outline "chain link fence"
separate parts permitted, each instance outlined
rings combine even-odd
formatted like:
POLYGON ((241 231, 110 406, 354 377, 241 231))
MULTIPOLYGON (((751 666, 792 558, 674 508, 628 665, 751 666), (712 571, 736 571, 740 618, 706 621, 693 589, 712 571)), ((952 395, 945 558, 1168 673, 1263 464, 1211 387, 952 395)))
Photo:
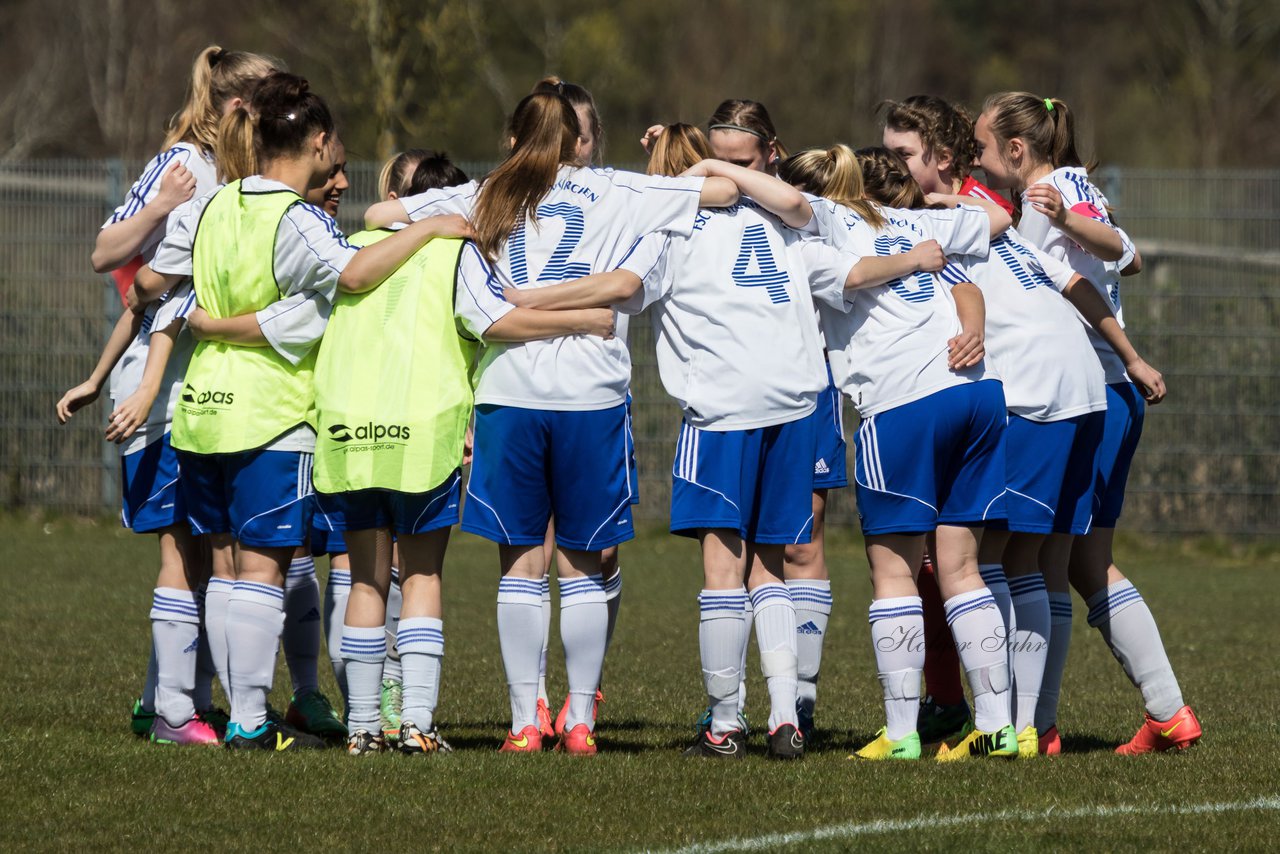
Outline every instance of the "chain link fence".
MULTIPOLYGON (((1138 347, 1165 376, 1171 393, 1166 403, 1150 411, 1131 479, 1123 526, 1142 531, 1269 536, 1280 534, 1280 270, 1280 172, 1182 172, 1106 169, 1095 175, 1144 256, 1145 272, 1122 283, 1126 323, 1138 347)), ((53 405, 64 391, 88 376, 121 306, 113 288, 88 265, 95 234, 144 164, 115 161, 50 161, 0 164, 0 433, 0 503, 8 509, 35 508, 78 514, 113 512, 118 503, 118 455, 101 440, 110 402, 101 400, 61 427, 55 422, 53 405)), ((670 462, 680 417, 657 378, 652 325, 643 317, 631 325, 636 438, 641 472, 642 518, 665 519, 670 495, 670 462)), ((351 183, 339 219, 345 230, 357 230, 362 211, 375 197, 377 164, 359 163, 350 166, 351 183)), ((833 493, 828 516, 837 525, 857 522, 852 489, 833 493)), ((491 164, 461 164, 469 174, 482 175, 491 164)), ((846 406, 846 435, 856 428, 856 414, 846 406)))

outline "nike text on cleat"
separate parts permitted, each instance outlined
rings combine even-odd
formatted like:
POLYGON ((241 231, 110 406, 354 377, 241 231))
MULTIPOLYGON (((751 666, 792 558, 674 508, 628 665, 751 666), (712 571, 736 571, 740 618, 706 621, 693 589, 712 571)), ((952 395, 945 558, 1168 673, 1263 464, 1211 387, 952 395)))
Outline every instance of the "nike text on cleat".
POLYGON ((244 730, 234 722, 229 724, 225 741, 228 748, 235 750, 259 750, 277 752, 323 748, 325 743, 316 737, 283 724, 269 720, 256 730, 250 731, 244 730))
POLYGON ((289 726, 336 744, 347 740, 347 729, 344 723, 335 713, 328 699, 318 689, 296 693, 292 698, 285 715, 284 720, 289 726))
POLYGON ((1147 714, 1143 723, 1131 740, 1116 749, 1116 754, 1127 755, 1137 755, 1174 749, 1184 750, 1196 743, 1202 736, 1201 725, 1189 706, 1184 705, 1168 721, 1158 721, 1147 714))
POLYGON ((745 738, 742 732, 735 730, 718 737, 714 736, 708 731, 700 733, 693 745, 686 749, 682 754, 687 757, 699 757, 741 759, 745 754, 745 738))
POLYGON ((152 743, 167 745, 192 745, 215 746, 222 742, 215 729, 198 716, 194 717, 178 727, 169 726, 162 716, 156 715, 150 737, 152 743))
POLYGON ((525 752, 530 753, 542 751, 542 738, 536 726, 529 725, 524 727, 519 734, 509 732, 500 747, 498 752, 525 752))
POLYGON ((555 747, 556 751, 565 753, 569 755, 596 755, 598 751, 596 740, 593 733, 587 724, 577 724, 562 735, 555 747))
POLYGON ((949 748, 944 744, 940 747, 936 757, 937 761, 946 762, 980 758, 1015 758, 1018 754, 1017 734, 1011 724, 996 731, 988 732, 975 729, 954 746, 949 748))
POLYGON ((395 742, 399 737, 401 726, 401 714, 403 688, 401 682, 393 680, 385 679, 381 681, 380 704, 380 718, 383 737, 389 742, 395 742))
POLYGON ((429 730, 425 731, 420 729, 410 721, 403 721, 397 740, 399 752, 406 755, 425 755, 452 752, 452 748, 439 734, 434 726, 429 730))
POLYGON ((876 761, 887 760, 918 760, 921 755, 921 741, 918 733, 913 732, 897 740, 892 740, 887 737, 887 728, 881 728, 875 739, 851 755, 850 759, 860 759, 876 761))
POLYGON ((1018 751, 1018 758, 1023 759, 1034 758, 1039 755, 1039 736, 1034 726, 1029 725, 1021 731, 1017 733, 1016 739, 1018 751))
POLYGON ((130 730, 136 736, 144 739, 149 737, 156 715, 154 711, 143 710, 141 698, 137 698, 134 702, 131 713, 130 730))
POLYGON ((1041 755, 1050 756, 1056 756, 1061 754, 1061 739, 1056 724, 1048 729, 1045 733, 1040 735, 1038 739, 1038 750, 1041 755))
POLYGON ((927 697, 921 702, 917 717, 917 731, 923 744, 933 744, 966 735, 966 727, 971 725, 972 719, 967 703, 949 704, 938 704, 931 697, 927 697))
POLYGON ((805 748, 804 738, 793 724, 785 723, 769 734, 767 755, 769 759, 784 760, 796 760, 803 757, 805 748))
POLYGON ((350 735, 347 740, 346 749, 349 756, 364 756, 382 752, 386 750, 386 743, 380 733, 376 734, 362 729, 350 735))

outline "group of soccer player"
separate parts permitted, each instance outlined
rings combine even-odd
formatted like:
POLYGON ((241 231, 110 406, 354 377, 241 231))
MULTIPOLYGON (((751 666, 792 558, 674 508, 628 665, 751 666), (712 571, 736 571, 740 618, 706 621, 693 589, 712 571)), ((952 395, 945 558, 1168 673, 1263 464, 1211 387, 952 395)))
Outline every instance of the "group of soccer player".
POLYGON ((151 606, 152 657, 133 730, 155 742, 283 751, 343 743, 350 754, 449 752, 435 720, 444 654, 442 574, 453 525, 498 544, 497 628, 513 717, 501 751, 595 754, 601 675, 622 596, 617 547, 632 537, 637 488, 625 322, 648 308, 655 329, 660 379, 683 413, 672 466, 671 532, 698 539, 703 562, 698 645, 708 703, 687 756, 739 758, 747 752, 746 653, 753 625, 769 700, 767 756, 797 760, 812 737, 823 644, 833 603, 822 539, 828 490, 848 487, 842 396, 858 409, 853 478, 874 590, 868 619, 887 721, 857 758, 912 760, 934 744, 938 761, 1060 753, 1057 707, 1070 636, 1072 589, 1144 700, 1147 718, 1120 754, 1187 748, 1200 737, 1148 607, 1113 562, 1111 544, 1146 406, 1164 398, 1164 379, 1136 353, 1121 324, 1119 283, 1142 263, 1078 155, 1069 105, 1020 92, 991 95, 974 123, 962 108, 930 95, 883 103, 883 145, 786 152, 763 104, 728 99, 701 128, 681 123, 647 129, 648 175, 598 168, 603 127, 589 91, 551 77, 538 83, 510 114, 508 155, 490 175, 471 181, 443 155, 413 148, 387 162, 363 232, 346 237, 333 220, 347 183, 344 151, 327 103, 270 57, 210 47, 197 56, 187 99, 162 147, 99 234, 92 264, 115 277, 128 305, 92 374, 57 403, 63 422, 112 383, 107 439, 121 444, 124 525, 159 537, 161 563, 151 606), (568 694, 554 718, 545 678, 555 563, 568 694), (340 716, 317 686, 323 620, 344 710, 340 716), (267 705, 281 645, 294 689, 285 715, 267 705), (322 602, 312 555, 329 554, 330 570, 322 602), (214 678, 230 702, 229 714, 213 704, 214 678))

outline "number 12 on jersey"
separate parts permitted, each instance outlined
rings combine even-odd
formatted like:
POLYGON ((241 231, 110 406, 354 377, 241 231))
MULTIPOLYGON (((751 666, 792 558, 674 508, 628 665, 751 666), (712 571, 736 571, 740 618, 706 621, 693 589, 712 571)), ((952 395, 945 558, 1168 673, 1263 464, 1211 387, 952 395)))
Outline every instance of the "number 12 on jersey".
MULTIPOLYGON (((562 282, 591 275, 590 264, 568 260, 582 239, 584 230, 584 217, 582 209, 568 201, 539 205, 536 211, 538 218, 559 218, 565 221, 564 231, 555 249, 537 279, 538 282, 562 282)), ((510 237, 508 247, 512 279, 517 286, 528 285, 528 266, 526 254, 526 225, 522 222, 510 237)))

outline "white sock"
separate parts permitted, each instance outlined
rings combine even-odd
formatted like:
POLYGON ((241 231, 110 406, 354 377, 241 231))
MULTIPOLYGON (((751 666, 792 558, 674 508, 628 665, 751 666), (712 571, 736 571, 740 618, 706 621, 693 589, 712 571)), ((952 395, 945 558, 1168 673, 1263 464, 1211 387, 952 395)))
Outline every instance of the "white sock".
POLYGON ((770 698, 770 713, 767 727, 770 734, 784 724, 797 725, 796 708, 797 681, 795 611, 789 590, 784 583, 771 582, 756 587, 749 594, 753 610, 756 638, 761 660, 761 668, 770 698))
POLYGON ((429 730, 433 725, 435 709, 438 703, 444 647, 443 625, 441 619, 425 617, 400 619, 398 629, 397 644, 403 671, 403 702, 401 720, 412 722, 423 730, 429 730))
POLYGON ((344 625, 341 643, 341 651, 344 662, 348 687, 348 704, 346 708, 348 733, 353 734, 361 730, 376 734, 381 733, 380 712, 380 700, 383 663, 386 656, 386 635, 384 626, 368 627, 356 627, 344 625))
POLYGON ((916 596, 875 599, 869 608, 869 619, 879 681, 882 685, 886 718, 886 737, 896 741, 916 731, 925 654, 923 614, 921 598, 916 596))
POLYGON ((747 663, 748 649, 752 630, 754 613, 752 602, 749 595, 744 607, 743 622, 747 640, 743 643, 740 665, 740 681, 737 705, 740 716, 744 712, 747 698, 747 663))
POLYGON ((1042 573, 1033 573, 1008 579, 1016 621, 1016 630, 1012 638, 1012 670, 1016 696, 1013 724, 1018 732, 1035 723, 1037 705, 1040 698, 1050 646, 1051 626, 1048 597, 1042 573))
POLYGON ((1072 616, 1072 594, 1049 592, 1048 598, 1051 626, 1043 679, 1035 713, 1035 725, 1039 733, 1043 733, 1056 724, 1062 681, 1070 645, 1072 616))
POLYGON ((550 705, 546 685, 546 670, 552 612, 550 581, 550 576, 544 576, 541 581, 542 644, 540 653, 538 687, 537 698, 550 705))
POLYGON ((955 641, 961 663, 966 672, 974 702, 976 728, 988 732, 996 731, 1010 724, 1009 671, 1005 651, 997 641, 1003 633, 1003 624, 991 592, 985 586, 977 590, 955 596, 944 602, 944 611, 955 641))
POLYGON ((265 723, 267 699, 273 683, 274 669, 284 622, 284 595, 282 589, 268 584, 237 580, 228 604, 226 622, 229 674, 231 685, 231 721, 246 731, 255 731, 265 723))
POLYGON ((205 630, 211 659, 229 704, 232 699, 226 626, 228 606, 235 584, 234 580, 214 577, 209 580, 206 593, 204 607, 205 630))
POLYGON ((351 576, 349 570, 331 568, 325 589, 324 622, 327 639, 327 648, 338 686, 343 698, 344 710, 348 701, 348 689, 344 664, 341 654, 341 641, 347 603, 351 587, 351 576))
POLYGON ((508 685, 512 716, 512 732, 517 734, 526 726, 536 726, 539 645, 543 627, 541 582, 517 577, 503 577, 499 583, 497 602, 497 624, 504 669, 508 685))
POLYGON ((153 647, 157 663, 157 685, 154 710, 172 727, 185 725, 194 715, 196 708, 193 698, 199 642, 199 611, 194 595, 190 591, 173 588, 158 587, 154 589, 151 612, 153 647))
POLYGON ((321 639, 322 616, 320 608, 320 589, 316 578, 313 558, 309 555, 291 561, 285 580, 285 623, 282 638, 282 643, 294 694, 318 690, 318 661, 321 639))
POLYGON ((402 683, 402 664, 397 646, 398 628, 403 601, 403 597, 398 570, 392 566, 391 571, 391 582, 388 594, 385 630, 387 634, 387 656, 383 666, 382 679, 402 683))
POLYGON ((580 578, 563 578, 559 579, 560 601, 560 632, 564 652, 569 691, 569 707, 565 722, 566 732, 580 724, 585 724, 593 731, 595 722, 592 712, 604 660, 607 641, 608 610, 602 574, 595 574, 580 578))
POLYGON ((699 596, 700 617, 699 630, 699 644, 703 678, 712 715, 711 733, 718 737, 739 728, 737 717, 742 652, 747 642, 744 603, 748 597, 744 587, 731 590, 702 590, 699 596))
POLYGON ((809 580, 798 579, 785 581, 791 593, 796 615, 797 671, 797 691, 799 704, 811 717, 814 712, 825 634, 833 603, 830 580, 809 580))
POLYGON ((608 613, 608 619, 606 637, 606 651, 612 640, 616 624, 618 612, 620 606, 622 590, 622 580, 620 567, 616 569, 615 574, 604 583, 608 613))
POLYGON ((204 615, 207 582, 195 592, 195 600, 200 613, 200 626, 197 649, 195 683, 192 697, 197 711, 204 711, 213 708, 212 684, 217 675, 213 663, 209 647, 204 615))
POLYGON ((1185 704, 1153 616, 1139 593, 1127 579, 1111 585, 1089 598, 1089 624, 1097 628, 1133 683, 1142 693, 1147 712, 1157 721, 1168 721, 1185 704))

